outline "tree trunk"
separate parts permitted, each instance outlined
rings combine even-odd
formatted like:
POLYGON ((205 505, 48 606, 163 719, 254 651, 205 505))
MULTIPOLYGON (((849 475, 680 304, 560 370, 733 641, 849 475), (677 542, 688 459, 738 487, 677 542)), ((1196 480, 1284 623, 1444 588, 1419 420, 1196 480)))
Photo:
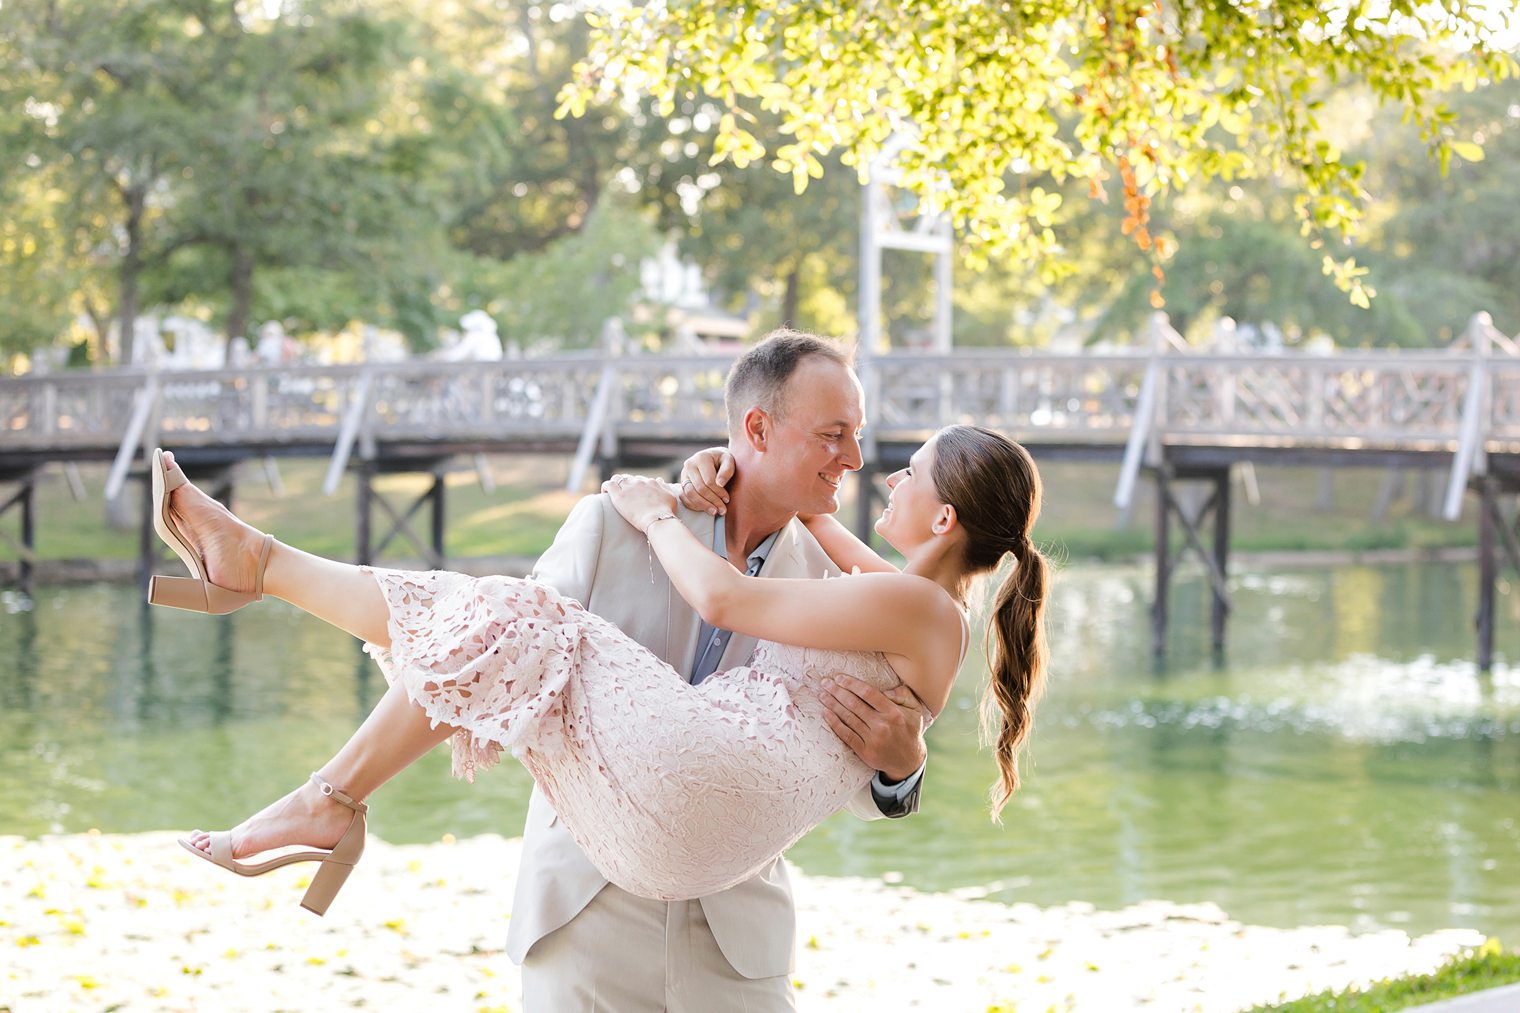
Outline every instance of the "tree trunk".
POLYGON ((99 305, 95 300, 86 295, 83 299, 84 312, 89 319, 95 333, 91 355, 91 366, 108 365, 108 339, 110 319, 110 305, 99 305))
POLYGON ((800 297, 800 265, 795 264, 784 278, 784 289, 781 310, 781 325, 788 327, 797 327, 798 308, 800 297))
POLYGON ((232 263, 229 277, 232 299, 226 326, 226 334, 228 345, 228 361, 230 365, 231 342, 238 337, 247 337, 253 293, 253 280, 254 266, 252 257, 242 245, 236 245, 231 249, 232 263))
POLYGON ((146 187, 140 183, 122 189, 127 212, 125 224, 126 248, 118 273, 119 291, 118 314, 120 342, 118 364, 130 366, 133 361, 135 341, 135 323, 139 310, 139 287, 142 268, 141 231, 146 202, 146 187))

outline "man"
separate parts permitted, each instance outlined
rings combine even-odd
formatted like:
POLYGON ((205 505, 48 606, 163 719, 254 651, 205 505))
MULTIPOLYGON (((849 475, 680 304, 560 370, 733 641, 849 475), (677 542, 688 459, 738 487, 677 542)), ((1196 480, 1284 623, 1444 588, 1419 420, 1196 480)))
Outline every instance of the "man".
MULTIPOLYGON (((796 917, 786 867, 779 858, 761 874, 731 889, 693 901, 668 903, 639 898, 605 882, 536 788, 530 802, 507 950, 523 967, 524 1000, 530 1013, 767 1011, 794 1009, 790 984, 796 917)), ((682 508, 680 520, 738 568, 763 577, 822 577, 838 573, 795 515, 836 512, 843 475, 862 466, 858 435, 864 423, 862 390, 845 356, 834 344, 783 329, 750 350, 733 366, 725 391, 731 451, 737 466, 725 515, 720 518, 682 508)), ((613 622, 692 681, 748 662, 755 640, 708 627, 674 591, 643 536, 619 517, 605 495, 581 499, 533 574, 613 622)), ((898 817, 915 811, 923 768, 922 714, 902 687, 895 699, 848 678, 829 702, 836 734, 879 774, 849 807, 860 818, 898 817)))

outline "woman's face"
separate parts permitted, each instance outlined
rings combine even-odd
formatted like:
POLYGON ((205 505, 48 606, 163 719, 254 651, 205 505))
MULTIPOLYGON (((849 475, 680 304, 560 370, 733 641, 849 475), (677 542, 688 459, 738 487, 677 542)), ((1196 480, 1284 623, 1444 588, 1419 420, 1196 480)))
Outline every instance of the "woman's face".
POLYGON ((874 525, 875 531, 904 555, 933 536, 932 525, 944 506, 934 485, 932 475, 936 437, 932 438, 914 452, 907 467, 889 475, 886 481, 890 491, 887 505, 874 525))

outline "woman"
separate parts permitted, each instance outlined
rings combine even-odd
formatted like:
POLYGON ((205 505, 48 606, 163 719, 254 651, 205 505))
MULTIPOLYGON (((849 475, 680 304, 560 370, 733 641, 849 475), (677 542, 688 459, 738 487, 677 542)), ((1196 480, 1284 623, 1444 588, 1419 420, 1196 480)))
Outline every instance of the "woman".
POLYGON ((900 573, 826 517, 809 521, 841 568, 861 575, 834 581, 751 579, 703 546, 675 517, 673 492, 662 483, 619 475, 604 486, 622 517, 645 534, 677 590, 709 624, 764 639, 751 664, 692 685, 606 621, 530 580, 370 569, 313 557, 254 531, 186 482, 170 456, 154 452, 155 527, 197 577, 155 580, 149 600, 201 611, 227 612, 269 592, 365 640, 391 687, 351 740, 303 786, 226 834, 194 833, 180 842, 192 853, 245 876, 297 861, 321 862, 302 905, 321 915, 363 851, 367 795, 441 741, 452 736, 456 773, 469 779, 508 749, 527 767, 583 848, 609 880, 634 893, 666 901, 706 895, 746 879, 859 791, 872 774, 830 731, 811 685, 843 671, 886 689, 905 683, 934 714, 943 707, 966 647, 965 599, 971 579, 1013 553, 1019 562, 998 593, 989 703, 996 709, 997 811, 1018 786, 1017 757, 1044 679, 1045 562, 1028 540, 1041 498, 1038 474, 1024 449, 987 430, 956 425, 937 434, 889 481, 891 499, 875 527, 908 561, 900 573), (246 865, 239 858, 293 845, 318 848, 246 865))

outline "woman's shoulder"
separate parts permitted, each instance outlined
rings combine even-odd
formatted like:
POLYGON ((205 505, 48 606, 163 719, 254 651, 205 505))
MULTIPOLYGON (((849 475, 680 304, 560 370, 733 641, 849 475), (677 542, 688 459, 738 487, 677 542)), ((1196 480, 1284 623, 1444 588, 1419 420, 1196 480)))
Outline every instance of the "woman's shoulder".
POLYGON ((899 571, 862 573, 857 570, 842 576, 853 581, 868 582, 874 587, 889 591, 893 595, 916 601, 933 608, 937 612, 944 608, 954 612, 956 607, 953 599, 939 583, 920 575, 899 571))

